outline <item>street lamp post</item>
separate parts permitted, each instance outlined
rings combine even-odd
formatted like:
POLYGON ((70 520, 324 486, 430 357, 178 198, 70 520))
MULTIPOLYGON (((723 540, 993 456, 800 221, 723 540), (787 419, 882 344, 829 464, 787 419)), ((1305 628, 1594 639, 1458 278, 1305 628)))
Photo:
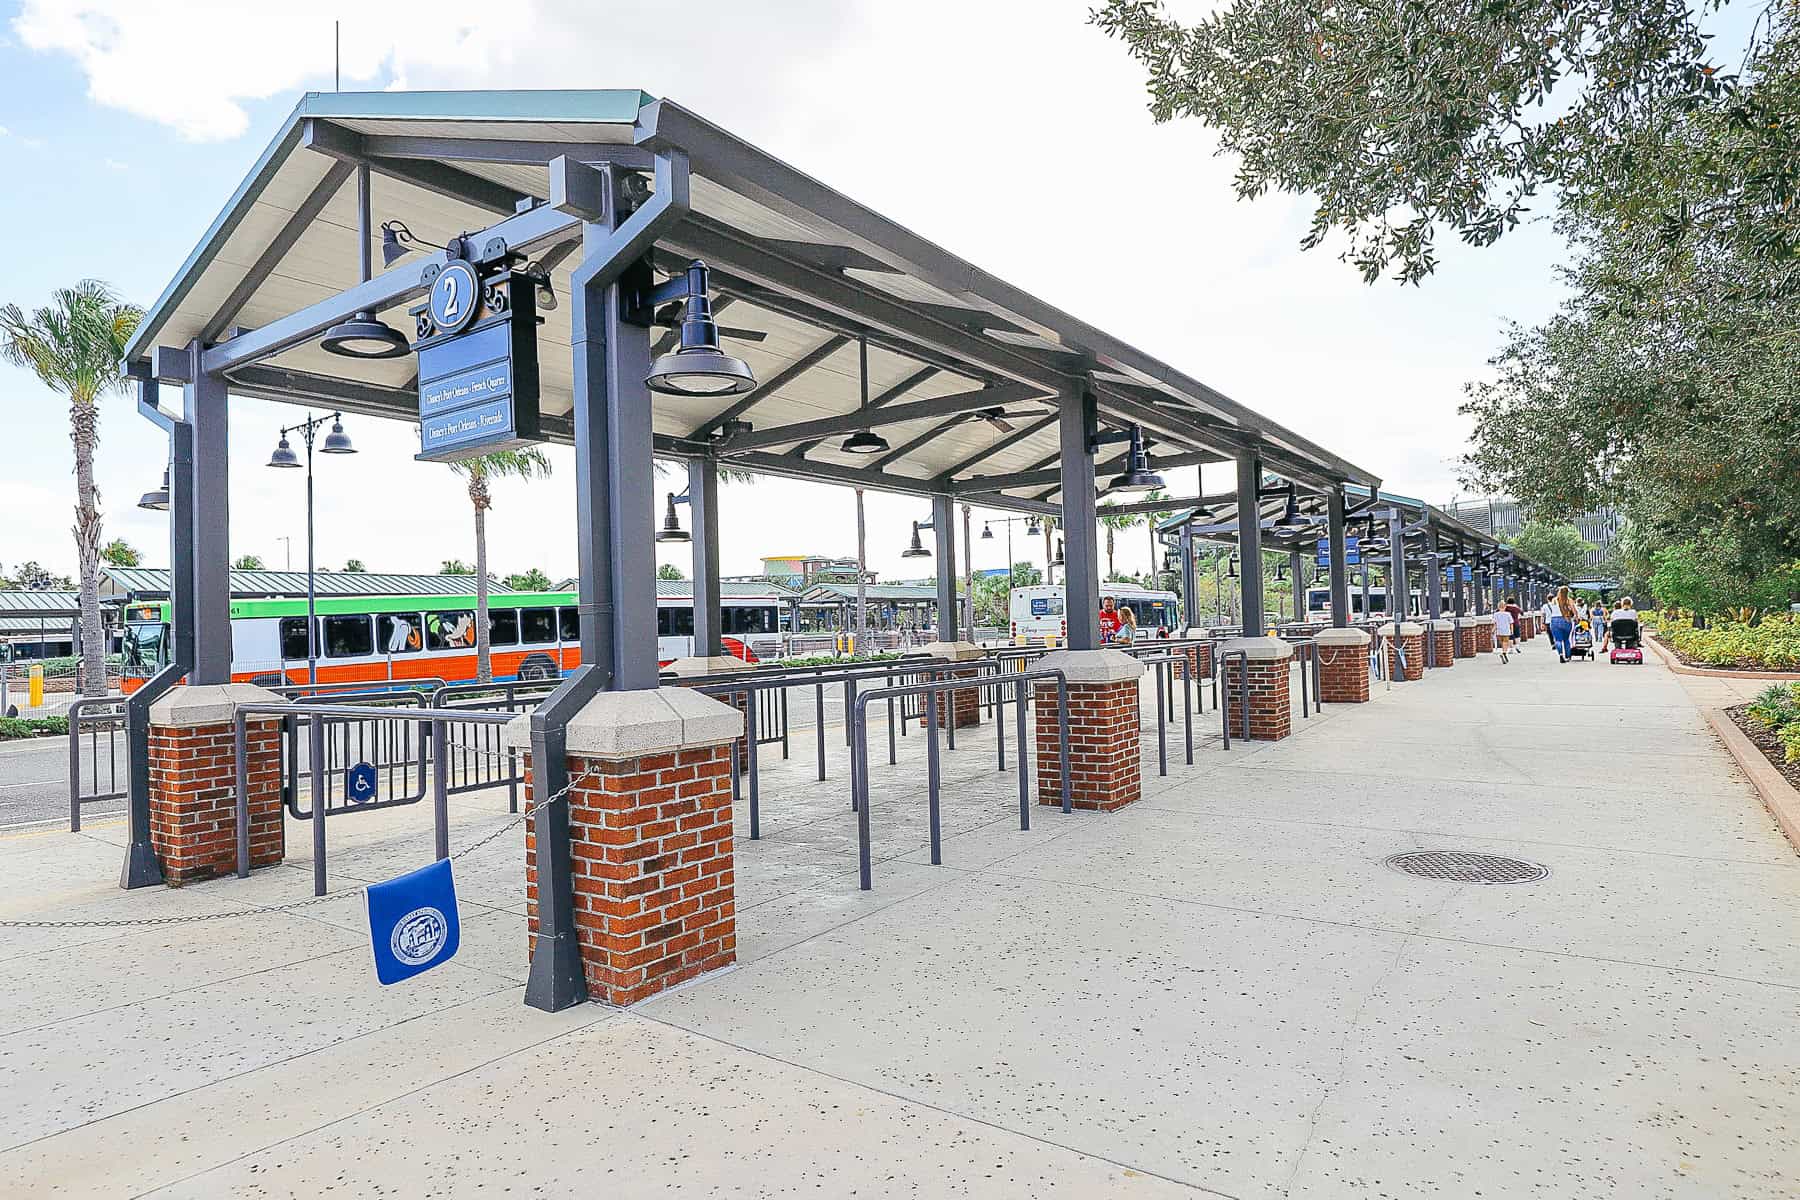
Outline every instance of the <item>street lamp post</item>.
POLYGON ((304 422, 280 429, 278 444, 267 465, 274 468, 293 469, 304 466, 306 473, 306 542, 308 686, 317 686, 318 635, 316 613, 313 456, 318 430, 329 421, 332 428, 318 448, 321 454, 348 454, 356 452, 341 424, 341 413, 334 413, 314 419, 309 413, 304 422), (305 462, 301 462, 289 443, 289 434, 299 432, 305 443, 305 462))

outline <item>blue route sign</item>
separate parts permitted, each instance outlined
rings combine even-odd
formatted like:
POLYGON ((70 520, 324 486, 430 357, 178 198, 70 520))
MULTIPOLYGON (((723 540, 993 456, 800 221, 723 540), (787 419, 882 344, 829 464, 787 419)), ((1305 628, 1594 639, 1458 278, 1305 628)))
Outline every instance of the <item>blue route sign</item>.
POLYGON ((419 371, 420 460, 450 462, 539 441, 539 386, 534 288, 531 281, 508 277, 485 292, 469 283, 476 275, 467 262, 446 265, 435 281, 420 320, 432 333, 417 343, 419 371), (476 307, 485 305, 480 316, 471 323, 476 307))
MULTIPOLYGON (((1347 566, 1360 565, 1360 537, 1346 535, 1345 540, 1345 562, 1347 566)), ((1316 545, 1316 564, 1320 567, 1330 567, 1330 538, 1319 538, 1316 545)))

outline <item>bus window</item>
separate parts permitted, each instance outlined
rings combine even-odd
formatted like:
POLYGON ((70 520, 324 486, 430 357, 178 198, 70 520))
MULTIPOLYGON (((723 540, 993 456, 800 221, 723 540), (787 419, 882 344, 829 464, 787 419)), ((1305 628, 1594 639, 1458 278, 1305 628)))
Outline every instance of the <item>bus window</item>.
POLYGON ((733 606, 722 608, 722 632, 730 635, 769 634, 777 632, 778 624, 776 608, 772 606, 762 607, 733 606))
MULTIPOLYGON (((691 637, 693 633, 693 613, 692 608, 658 607, 658 637, 691 637)), ((730 617, 726 617, 727 625, 730 617)))
POLYGON ((471 610, 427 613, 425 618, 427 648, 434 651, 456 649, 473 649, 475 645, 474 614, 471 610))
POLYGON ((309 656, 309 650, 306 619, 299 617, 280 618, 279 627, 280 654, 283 660, 306 660, 309 656))
POLYGON ((521 642, 527 644, 545 644, 554 643, 557 639, 557 623, 556 610, 549 608, 529 608, 518 611, 520 638, 521 642))
POLYGON ((578 610, 574 607, 565 606, 558 610, 558 617, 560 640, 566 643, 578 643, 580 639, 578 610))
POLYGON ((160 623, 135 623, 127 625, 125 637, 125 651, 127 665, 134 669, 152 672, 166 665, 164 655, 167 642, 167 626, 160 623))
POLYGON ((490 610, 489 641, 492 646, 509 646, 517 644, 519 640, 519 610, 507 608, 490 610))
POLYGON ((417 614, 383 614, 376 617, 376 645, 382 653, 407 654, 419 652, 423 646, 417 614))
POLYGON ((374 651, 371 622, 368 616, 330 616, 323 619, 323 636, 325 656, 335 658, 366 656, 372 655, 374 651))

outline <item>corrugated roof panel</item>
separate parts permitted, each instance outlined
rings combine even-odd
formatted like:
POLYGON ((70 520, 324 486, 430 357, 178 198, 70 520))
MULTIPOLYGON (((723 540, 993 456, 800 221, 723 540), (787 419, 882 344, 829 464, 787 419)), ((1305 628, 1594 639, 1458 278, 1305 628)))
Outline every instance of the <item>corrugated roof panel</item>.
POLYGON ((0 613, 40 613, 50 615, 79 612, 81 594, 77 591, 55 589, 50 590, 0 590, 0 613))

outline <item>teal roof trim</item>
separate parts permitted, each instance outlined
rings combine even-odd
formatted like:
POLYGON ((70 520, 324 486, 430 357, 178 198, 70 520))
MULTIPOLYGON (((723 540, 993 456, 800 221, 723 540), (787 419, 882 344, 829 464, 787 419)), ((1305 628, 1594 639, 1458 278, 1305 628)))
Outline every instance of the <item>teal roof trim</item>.
POLYGON ((344 119, 413 119, 453 121, 521 121, 635 124, 639 109, 656 98, 639 89, 523 89, 495 91, 306 92, 297 111, 304 116, 344 119))

